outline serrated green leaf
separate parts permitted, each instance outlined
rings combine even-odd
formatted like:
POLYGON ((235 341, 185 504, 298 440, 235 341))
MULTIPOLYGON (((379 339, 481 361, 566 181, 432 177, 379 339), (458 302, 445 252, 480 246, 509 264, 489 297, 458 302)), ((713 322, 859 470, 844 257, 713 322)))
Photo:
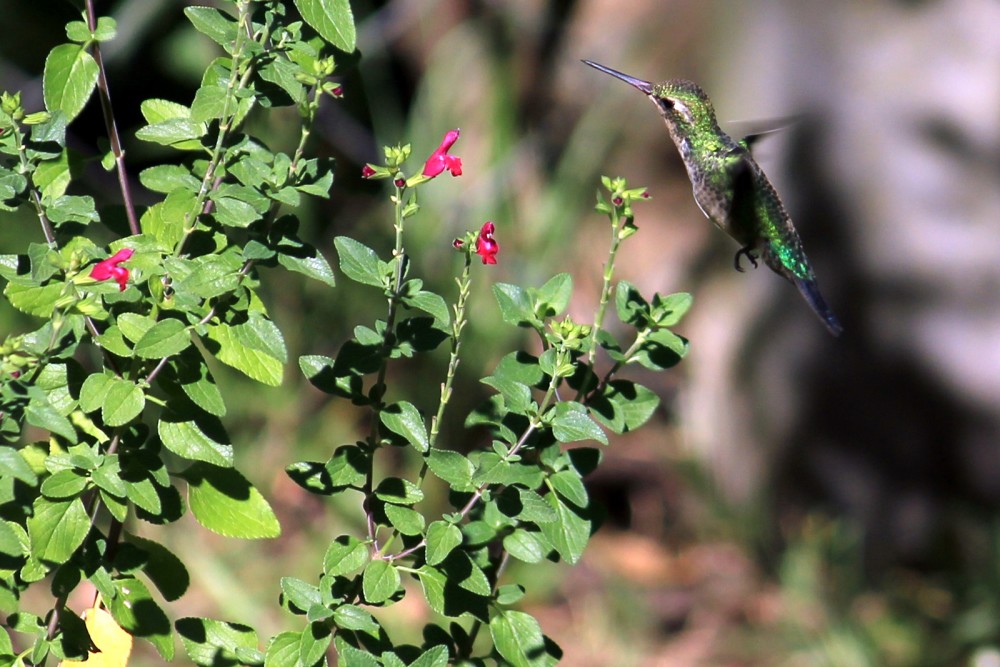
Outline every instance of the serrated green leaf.
POLYGON ((544 497, 559 515, 559 519, 554 522, 539 524, 540 530, 563 559, 570 564, 574 564, 578 562, 589 540, 592 528, 592 523, 588 512, 583 509, 577 509, 563 502, 557 494, 551 493, 544 497))
POLYGON ((189 504, 193 515, 203 526, 224 536, 248 539, 273 538, 281 533, 280 525, 272 509, 257 489, 237 470, 230 468, 223 468, 202 463, 196 463, 183 472, 183 477, 187 480, 189 504))
POLYGON ((142 390, 133 382, 121 378, 113 377, 108 383, 102 406, 102 418, 105 424, 112 427, 124 425, 141 413, 145 406, 145 397, 142 390))
POLYGON ((379 624, 371 614, 362 608, 355 605, 346 604, 338 607, 334 610, 333 619, 337 626, 343 629, 364 632, 377 637, 380 628, 379 624))
POLYGON ((677 324, 689 310, 693 302, 693 296, 688 293, 675 293, 664 297, 655 293, 651 305, 651 315, 654 322, 661 327, 671 327, 677 324))
POLYGON ((641 329, 647 327, 649 320, 649 305, 634 286, 626 281, 620 281, 615 288, 615 304, 618 317, 622 322, 641 329))
POLYGON ((345 53, 352 53, 356 47, 356 32, 353 15, 348 0, 294 0, 295 5, 305 21, 310 26, 328 42, 345 53))
POLYGON ((201 461, 221 467, 232 467, 234 462, 233 451, 222 423, 216 419, 205 417, 199 420, 173 421, 179 417, 170 416, 160 420, 158 424, 158 433, 163 444, 167 449, 188 460, 201 461), (206 434, 205 429, 211 430, 211 435, 206 434))
POLYGON ((440 563, 458 546, 462 543, 462 534, 457 525, 444 521, 434 521, 428 527, 426 536, 425 559, 429 565, 436 565, 440 563))
POLYGON ((362 580, 362 585, 365 601, 370 604, 378 604, 385 601, 394 594, 401 584, 400 572, 387 560, 373 560, 365 568, 362 580))
POLYGON ((153 205, 146 209, 141 218, 140 222, 143 232, 156 238, 163 248, 172 251, 184 236, 186 227, 190 222, 196 196, 195 192, 186 188, 180 188, 169 192, 164 200, 153 205))
POLYGON ((220 361, 244 373, 249 377, 267 385, 276 386, 281 384, 284 363, 287 357, 283 338, 279 330, 271 321, 259 316, 252 316, 248 322, 237 325, 220 324, 208 327, 209 349, 220 361))
POLYGON ((188 168, 180 165, 166 164, 155 166, 145 169, 139 173, 139 179, 143 186, 152 191, 167 194, 177 190, 184 190, 196 192, 200 186, 200 181, 191 172, 188 168))
POLYGON ((585 407, 578 403, 569 401, 563 401, 556 405, 555 416, 552 421, 552 429, 553 435, 559 442, 568 443, 591 439, 607 445, 608 441, 607 436, 601 428, 589 415, 585 407))
POLYGON ((591 412, 603 423, 616 433, 623 433, 637 429, 649 420, 659 405, 660 399, 655 393, 643 386, 628 380, 616 380, 608 383, 599 397, 590 403, 591 412))
POLYGON ((27 529, 30 541, 31 555, 36 559, 47 563, 60 564, 66 562, 83 542, 90 529, 90 521, 82 502, 78 497, 67 501, 51 501, 43 497, 38 497, 33 504, 34 514, 27 519, 27 529))
POLYGON ((454 489, 460 491, 469 490, 472 485, 472 478, 475 468, 470 460, 458 452, 432 448, 427 455, 428 466, 435 475, 446 482, 454 489))
POLYGON ((191 343, 191 338, 186 325, 178 319, 167 318, 158 322, 145 333, 135 344, 134 354, 139 357, 153 359, 168 357, 179 353, 188 347, 191 343))
POLYGON ((449 658, 448 648, 443 645, 438 645, 429 649, 422 654, 415 660, 410 663, 408 667, 447 667, 449 658))
POLYGON ((493 291, 501 312, 502 319, 507 323, 516 326, 537 326, 541 324, 535 316, 530 297, 527 291, 516 285, 502 283, 498 283, 493 286, 493 291))
POLYGON ((539 534, 522 529, 517 529, 503 539, 503 545, 506 551, 513 557, 527 563, 539 563, 544 559, 548 551, 547 545, 540 539, 539 534))
POLYGON ((413 445, 416 450, 422 453, 427 451, 429 447, 429 439, 423 418, 415 406, 405 400, 387 405, 379 415, 383 425, 391 431, 400 435, 413 445))
POLYGON ((450 324, 450 313, 446 302, 440 295, 426 290, 420 290, 416 294, 405 296, 401 301, 408 307, 420 310, 429 314, 444 325, 450 324))
POLYGON ((367 285, 379 287, 383 285, 384 272, 384 264, 378 257, 374 250, 349 237, 340 236, 335 238, 334 242, 338 254, 340 270, 347 276, 356 282, 367 285))
POLYGON ((274 637, 269 641, 265 655, 265 667, 299 667, 299 647, 301 640, 301 632, 282 632, 274 637))
POLYGON ((0 447, 0 478, 10 478, 17 479, 33 487, 37 484, 37 476, 28 463, 18 450, 8 446, 0 447))
POLYGON ((278 262, 287 269, 297 272, 321 282, 331 287, 335 286, 335 277, 332 269, 326 259, 312 246, 305 246, 292 254, 283 249, 278 255, 278 262))
POLYGON ((532 292, 535 299, 535 312, 540 318, 554 317, 565 311, 569 304, 573 289, 573 282, 569 273, 561 273, 551 278, 542 286, 532 292))
POLYGON ((306 611, 313 606, 322 604, 322 596, 317 586, 308 583, 300 579, 293 577, 283 577, 280 581, 280 586, 282 593, 287 601, 292 605, 302 611, 306 611))
POLYGON ((139 129, 134 135, 141 140, 166 146, 170 146, 182 150, 199 150, 201 146, 200 138, 207 134, 207 124, 188 118, 173 118, 157 123, 148 125, 139 129))
POLYGON ((539 623, 533 616, 524 612, 504 609, 499 609, 491 616, 489 625, 495 648, 512 667, 545 667, 556 664, 557 660, 549 654, 539 623))
POLYGON ((24 416, 27 423, 61 436, 73 444, 77 441, 77 434, 70 421, 57 410, 47 399, 46 395, 43 394, 31 397, 24 412, 24 416))
POLYGON ((135 343, 145 335, 156 323, 152 318, 136 313, 126 312, 119 316, 117 322, 123 336, 131 342, 135 343))
POLYGON ((423 500, 424 496, 423 492, 416 484, 405 479, 394 477, 385 477, 378 485, 374 491, 375 496, 384 502, 392 504, 403 505, 413 505, 423 500))
POLYGON ((579 473, 573 469, 568 469, 553 473, 548 479, 554 489, 564 498, 579 507, 586 507, 589 503, 589 496, 579 473))
POLYGON ((368 544, 352 536, 343 535, 337 538, 329 545, 324 557, 324 573, 331 575, 346 575, 361 569, 369 562, 370 556, 368 544))
POLYGON ((396 505, 386 504, 384 508, 385 513, 391 525, 403 535, 413 536, 422 534, 425 526, 425 520, 422 514, 408 507, 396 505))
POLYGON ((46 109, 52 112, 59 110, 64 113, 67 121, 71 120, 79 114, 89 99, 97 83, 99 68, 92 56, 79 44, 63 44, 52 49, 46 59, 43 75, 43 93, 46 109))
POLYGON ((89 477, 74 469, 67 469, 56 472, 45 480, 40 487, 40 492, 49 499, 62 500, 75 497, 82 493, 87 487, 90 481, 89 477))
POLYGON ((38 317, 49 318, 54 311, 56 303, 62 295, 65 285, 58 283, 54 283, 42 286, 31 286, 9 282, 4 289, 4 293, 11 305, 22 312, 38 317))
POLYGON ((230 52, 236 37, 237 23, 232 17, 217 9, 210 7, 200 7, 194 6, 184 8, 184 14, 196 29, 207 36, 230 52))

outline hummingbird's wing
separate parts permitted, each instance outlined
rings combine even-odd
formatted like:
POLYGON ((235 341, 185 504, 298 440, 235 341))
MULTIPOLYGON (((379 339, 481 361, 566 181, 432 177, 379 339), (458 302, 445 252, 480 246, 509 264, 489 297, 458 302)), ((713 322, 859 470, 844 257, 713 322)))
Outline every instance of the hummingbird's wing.
POLYGON ((740 147, 729 154, 726 167, 731 195, 729 204, 727 232, 740 244, 741 249, 737 256, 737 269, 739 255, 746 255, 752 259, 751 251, 757 248, 760 238, 760 227, 758 219, 758 207, 755 171, 756 166, 745 147, 740 147))

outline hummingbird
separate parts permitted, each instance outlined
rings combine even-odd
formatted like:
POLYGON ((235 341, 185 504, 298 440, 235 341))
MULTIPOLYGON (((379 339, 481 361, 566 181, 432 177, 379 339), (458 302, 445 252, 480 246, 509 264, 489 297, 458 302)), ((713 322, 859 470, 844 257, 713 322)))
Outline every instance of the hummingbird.
POLYGON ((699 86, 689 80, 675 79, 656 84, 636 78, 589 60, 582 60, 585 64, 628 83, 648 96, 660 113, 685 165, 693 190, 694 199, 707 218, 741 244, 733 260, 736 270, 742 272, 741 259, 745 257, 757 269, 759 257, 776 273, 793 283, 828 330, 836 337, 843 331, 842 326, 820 293, 815 275, 793 224, 773 186, 751 154, 751 145, 764 134, 752 134, 737 141, 720 129, 709 97, 699 86))

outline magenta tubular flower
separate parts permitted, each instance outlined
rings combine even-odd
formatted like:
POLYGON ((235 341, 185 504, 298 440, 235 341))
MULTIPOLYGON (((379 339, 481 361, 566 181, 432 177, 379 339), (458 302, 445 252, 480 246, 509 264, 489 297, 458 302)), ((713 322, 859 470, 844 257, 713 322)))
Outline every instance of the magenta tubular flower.
POLYGON ((110 257, 97 263, 93 268, 90 274, 91 277, 97 280, 103 280, 114 279, 119 285, 120 291, 125 291, 130 271, 121 264, 131 258, 134 252, 131 248, 123 248, 110 257))
POLYGON ((499 251, 499 244, 493 237, 495 226, 493 222, 488 221, 482 227, 479 233, 476 244, 476 253, 482 257, 483 264, 497 264, 496 256, 499 251))
POLYGON ((452 146, 458 139, 460 135, 460 131, 456 129, 447 132, 438 148, 433 152, 426 162, 423 170, 422 175, 428 178, 434 178, 446 170, 450 172, 454 176, 458 176, 462 174, 462 165, 461 158, 448 154, 448 152, 452 146))
POLYGON ((369 164, 365 164, 362 169, 362 178, 368 179, 376 174, 376 172, 369 164))

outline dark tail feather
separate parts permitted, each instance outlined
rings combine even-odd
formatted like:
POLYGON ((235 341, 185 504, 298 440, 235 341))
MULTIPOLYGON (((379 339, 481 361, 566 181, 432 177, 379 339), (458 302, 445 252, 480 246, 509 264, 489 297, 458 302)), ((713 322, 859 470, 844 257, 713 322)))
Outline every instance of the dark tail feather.
POLYGON ((832 335, 839 336, 844 329, 823 298, 819 291, 818 286, 815 280, 806 280, 795 278, 793 281, 800 292, 812 309, 817 315, 832 335))

